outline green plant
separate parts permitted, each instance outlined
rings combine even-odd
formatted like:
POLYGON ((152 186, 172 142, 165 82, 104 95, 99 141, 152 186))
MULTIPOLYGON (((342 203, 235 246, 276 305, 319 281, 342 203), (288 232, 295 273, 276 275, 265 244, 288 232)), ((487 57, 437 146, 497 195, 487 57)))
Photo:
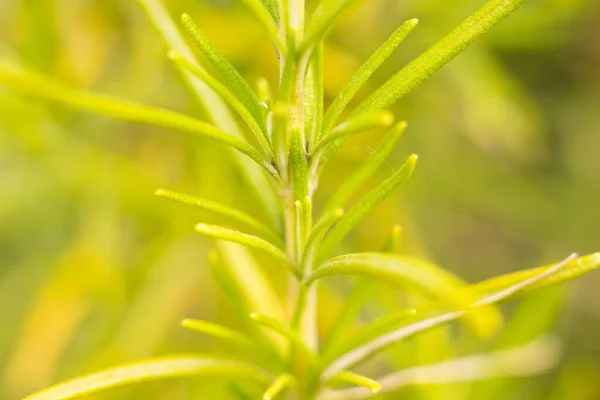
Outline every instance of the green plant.
MULTIPOLYGON (((264 214, 264 222, 228 206, 162 189, 155 194, 207 210, 251 230, 250 234, 215 225, 197 224, 196 232, 217 239, 218 251, 210 256, 211 268, 248 326, 248 335, 207 321, 184 320, 184 327, 218 338, 247 355, 253 362, 192 356, 159 359, 117 368, 62 384, 33 395, 30 399, 58 399, 69 398, 114 386, 153 379, 192 375, 213 375, 243 378, 261 385, 266 400, 286 392, 301 399, 366 397, 383 389, 392 390, 408 383, 407 372, 374 380, 349 370, 389 345, 439 325, 461 318, 479 334, 488 337, 500 327, 501 317, 494 304, 538 288, 566 281, 600 266, 600 254, 568 258, 558 264, 512 274, 470 286, 428 261, 393 253, 400 231, 395 230, 383 252, 347 254, 331 258, 336 248, 367 214, 411 176, 418 158, 411 155, 404 165, 346 212, 342 210, 355 191, 371 177, 406 129, 406 122, 394 123, 393 115, 385 109, 412 90, 526 1, 522 0, 492 0, 419 57, 410 63, 347 115, 343 114, 355 94, 418 23, 415 19, 405 23, 367 60, 324 113, 323 94, 322 42, 329 28, 357 2, 352 0, 324 0, 307 22, 303 1, 244 0, 273 40, 279 54, 281 74, 277 92, 273 95, 266 80, 259 81, 257 94, 201 33, 187 14, 182 17, 183 26, 219 79, 198 63, 158 0, 138 0, 171 49, 167 55, 208 111, 210 124, 188 116, 73 89, 31 71, 1 62, 0 83, 17 92, 37 96, 119 119, 156 125, 213 138, 233 148, 232 156, 260 201, 264 214), (372 322, 345 339, 340 335, 353 315, 351 309, 337 323, 322 346, 316 330, 316 282, 328 275, 363 275, 360 285, 365 288, 374 280, 382 280, 426 297, 429 302, 372 322), (317 219, 311 202, 323 169, 348 138, 361 132, 389 128, 375 156, 369 157, 336 191, 317 219), (269 282, 262 278, 259 267, 246 252, 229 246, 228 241, 263 251, 289 272, 291 311, 276 302, 269 282), (360 386, 366 389, 331 390, 327 387, 340 383, 360 386), (234 110, 249 127, 241 130, 230 110, 234 110), (259 314, 254 307, 259 301, 266 305, 259 314), (262 296, 262 300, 247 300, 253 296, 262 296)), ((449 377, 453 364, 429 367, 434 380, 441 374, 449 377)), ((505 367, 507 373, 518 373, 519 357, 513 357, 513 369, 505 367)), ((477 363, 473 358, 457 360, 453 366, 477 363)), ((481 356, 488 363, 507 354, 481 356)), ((361 302, 359 293, 348 302, 361 302)), ((475 371, 470 379, 482 378, 475 371)))

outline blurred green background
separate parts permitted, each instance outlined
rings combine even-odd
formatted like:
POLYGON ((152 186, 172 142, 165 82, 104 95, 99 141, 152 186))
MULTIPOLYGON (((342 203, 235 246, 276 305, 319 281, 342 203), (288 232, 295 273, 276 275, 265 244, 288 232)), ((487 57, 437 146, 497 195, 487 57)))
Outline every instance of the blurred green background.
MULTIPOLYGON (((225 150, 212 142, 156 128, 109 120, 11 93, 0 88, 0 399, 13 400, 60 380, 142 357, 185 352, 227 353, 217 343, 180 328, 179 319, 192 316, 239 327, 205 263, 211 242, 192 233, 195 221, 217 221, 213 216, 153 197, 154 189, 164 187, 222 201, 260 215, 225 150)), ((403 251, 427 256, 471 282, 499 274, 560 260, 573 251, 583 254, 600 250, 600 2, 584 0, 531 0, 523 8, 394 107, 398 118, 409 120, 409 129, 377 178, 382 180, 412 151, 421 155, 419 168, 407 188, 377 208, 343 246, 355 250, 378 249, 396 222, 404 227, 403 251)), ((69 84, 202 117, 203 113, 166 58, 166 48, 134 0, 0 0, 0 56, 53 76, 69 84)), ((529 341, 548 329, 563 341, 562 361, 553 371, 539 377, 407 390, 389 398, 442 399, 600 399, 600 274, 592 274, 563 288, 547 290, 507 307, 508 328, 502 336, 484 343, 459 329, 446 346, 451 330, 436 331, 392 349, 393 364, 410 365, 529 341)), ((326 99, 331 99, 372 51, 403 21, 417 16, 421 23, 359 95, 363 97, 480 6, 484 0, 368 0, 331 33, 325 48, 326 99)), ((261 75, 276 83, 277 58, 260 26, 237 0, 165 0, 174 18, 185 11, 195 18, 215 45, 230 58, 252 85, 261 75)), ((227 385, 217 380, 189 379, 116 390, 89 398, 146 399, 232 398, 227 385)), ((322 205, 338 181, 375 148, 379 137, 364 135, 348 143, 326 172, 316 197, 322 205)), ((337 280, 322 293, 320 318, 324 332, 339 310, 351 281, 337 280)), ((394 308, 395 293, 382 290, 363 318, 394 308)))

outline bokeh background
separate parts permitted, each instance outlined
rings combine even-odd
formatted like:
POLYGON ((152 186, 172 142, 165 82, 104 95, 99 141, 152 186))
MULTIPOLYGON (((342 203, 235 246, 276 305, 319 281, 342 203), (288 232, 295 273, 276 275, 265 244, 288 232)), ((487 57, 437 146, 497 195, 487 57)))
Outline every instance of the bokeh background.
MULTIPOLYGON (((219 344, 181 328, 178 320, 188 316, 239 326, 205 264, 211 241, 193 234, 194 222, 215 220, 213 216, 153 197, 155 188, 164 187, 223 201, 259 215, 258 208, 225 150, 212 142, 157 128, 114 121, 13 94, 0 87, 0 399, 13 400, 65 378, 149 356, 186 352, 227 353, 219 344)), ((403 226, 403 252, 425 255, 472 282, 498 274, 556 261, 575 251, 584 254, 600 250, 600 2, 588 0, 531 0, 523 8, 394 107, 399 118, 409 120, 409 129, 377 178, 382 180, 412 151, 421 155, 419 167, 409 186, 376 209, 344 245, 348 250, 378 249, 396 222, 403 226)), ((76 86, 203 117, 203 113, 166 58, 166 48, 134 0, 0 0, 0 55, 76 86)), ((553 371, 539 377, 407 390, 389 398, 442 399, 515 399, 590 400, 600 398, 600 274, 592 274, 563 288, 547 290, 507 307, 508 330, 501 336, 485 343, 462 332, 439 330, 402 345, 391 353, 398 365, 409 365, 526 342, 549 330, 563 342, 563 359, 553 371)), ((331 99, 366 58, 403 21, 417 16, 421 23, 359 95, 363 97, 480 6, 484 0, 368 0, 331 32, 325 48, 326 98, 331 99)), ((276 56, 260 26, 237 0, 168 0, 167 5, 175 18, 184 11, 194 17, 217 47, 232 60, 251 84, 261 75, 276 83, 276 56)), ((232 398, 226 384, 217 380, 189 379, 116 390, 90 399, 232 398)), ((378 135, 366 135, 350 141, 327 170, 316 200, 321 205, 339 180, 375 149, 378 135)), ((320 317, 324 331, 337 313, 352 282, 340 280, 323 292, 320 317)), ((382 290, 365 311, 365 318, 394 307, 394 292, 382 290)))

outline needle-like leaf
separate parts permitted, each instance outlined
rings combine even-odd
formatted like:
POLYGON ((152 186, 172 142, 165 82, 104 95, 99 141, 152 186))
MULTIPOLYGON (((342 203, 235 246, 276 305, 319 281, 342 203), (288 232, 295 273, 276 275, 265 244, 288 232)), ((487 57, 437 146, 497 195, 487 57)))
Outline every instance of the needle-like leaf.
POLYGON ((319 252, 319 259, 322 260, 331 254, 342 241, 347 234, 361 221, 368 212, 392 193, 398 186, 407 181, 414 169, 418 157, 415 155, 411 155, 402 167, 386 180, 373 190, 349 211, 329 233, 322 242, 319 252))
POLYGON ((165 189, 159 189, 154 193, 158 196, 163 197, 181 203, 212 212, 218 215, 225 217, 249 227, 266 236, 271 241, 282 247, 283 245, 279 236, 275 232, 253 217, 241 211, 212 201, 165 189))
POLYGON ((291 165, 293 172, 294 200, 301 201, 308 195, 308 171, 306 150, 304 144, 300 130, 292 130, 291 135, 291 165))
POLYGON ((271 140, 274 148, 276 165, 284 183, 288 181, 288 162, 290 151, 291 142, 289 126, 290 113, 289 112, 289 105, 282 103, 277 103, 273 109, 272 118, 272 133, 271 140))
MULTIPOLYGON (((305 280, 307 285, 328 275, 355 275, 373 277, 387 283, 400 286, 411 291, 416 291, 427 296, 432 299, 438 299, 448 309, 467 309, 476 301, 475 292, 468 289, 466 285, 456 277, 445 270, 433 264, 412 257, 382 253, 358 253, 340 256, 330 259, 307 276, 305 280)), ((489 307, 467 316, 475 330, 483 336, 488 336, 496 331, 501 326, 502 316, 494 309, 489 307)))
POLYGON ((261 0, 265 7, 268 11, 276 26, 280 25, 279 24, 279 20, 280 14, 279 9, 279 5, 277 0, 261 0))
POLYGON ((446 36, 402 69, 393 77, 360 104, 351 115, 356 116, 370 110, 388 108, 399 99, 414 89, 436 72, 493 27, 525 3, 528 0, 491 0, 463 22, 446 36))
POLYGON ((285 373, 276 378, 271 385, 265 392, 263 396, 263 400, 272 400, 286 389, 293 385, 295 380, 293 376, 289 374, 285 373))
POLYGON ((226 86, 222 84, 202 68, 174 51, 170 51, 168 55, 171 60, 182 68, 186 69, 199 78, 204 82, 213 90, 232 108, 240 115, 248 125, 264 150, 268 154, 272 157, 273 153, 265 132, 254 117, 244 105, 226 86))
POLYGON ((28 396, 25 400, 63 400, 83 396, 106 389, 137 383, 161 379, 192 376, 222 376, 240 379, 246 379, 263 384, 269 384, 272 378, 266 372, 255 366, 241 362, 194 356, 182 356, 144 361, 106 370, 98 373, 75 379, 56 385, 37 393, 28 396))
POLYGON ((215 323, 201 320, 189 319, 184 319, 181 323, 183 327, 187 328, 196 332, 211 336, 238 347, 247 349, 256 350, 256 344, 244 335, 234 330, 215 323))
POLYGON ((338 186, 336 190, 330 198, 325 207, 326 211, 334 209, 339 207, 343 207, 350 198, 373 174, 385 161, 386 157, 390 154, 395 145, 404 132, 407 126, 406 122, 400 122, 390 129, 379 145, 366 160, 338 186))
POLYGON ((68 87, 42 75, 33 72, 22 70, 4 63, 0 63, 0 82, 15 91, 62 103, 68 106, 93 112, 102 115, 126 121, 149 124, 212 138, 228 145, 245 154, 278 179, 277 172, 271 163, 256 149, 244 141, 213 126, 186 115, 180 114, 172 111, 133 103, 68 87))
POLYGON ((219 226, 201 223, 195 226, 195 230, 200 234, 214 238, 228 241, 263 250, 277 259, 283 264, 289 268, 295 273, 297 273, 294 269, 285 253, 280 248, 264 239, 251 235, 219 226))
POLYGON ((343 143, 352 136, 357 133, 363 132, 374 129, 387 127, 391 126, 394 121, 394 117, 391 112, 383 110, 377 110, 371 113, 366 113, 356 118, 341 124, 320 139, 313 151, 317 153, 325 148, 333 142, 336 141, 343 143))
POLYGON ((266 1, 262 0, 241 0, 255 15, 266 31, 280 53, 285 54, 287 50, 285 43, 281 40, 276 23, 276 21, 273 17, 275 14, 274 3, 269 0, 266 1))
MULTIPOLYGON (((327 378, 333 376, 339 371, 347 369, 371 356, 375 353, 392 344, 405 339, 409 337, 465 316, 468 311, 462 310, 442 314, 413 323, 378 337, 367 343, 346 353, 330 364, 324 372, 323 377, 327 378)), ((517 283, 491 295, 481 298, 471 305, 470 310, 480 306, 484 306, 504 300, 534 285, 555 274, 567 265, 573 260, 574 254, 564 260, 539 274, 528 279, 517 283)), ((596 263, 599 261, 597 258, 592 262, 596 263)))
POLYGON ((367 377, 348 371, 341 371, 333 376, 330 381, 332 383, 339 382, 348 383, 366 388, 373 393, 376 394, 380 392, 383 386, 377 381, 367 377))
MULTIPOLYGON (((252 162, 243 155, 231 150, 230 156, 246 182, 251 193, 256 199, 261 211, 269 218, 270 224, 281 229, 280 206, 273 187, 267 176, 252 162)), ((186 70, 178 67, 178 71, 192 94, 206 110, 209 121, 222 130, 240 138, 244 137, 235 118, 220 98, 198 78, 186 70)), ((171 17, 162 0, 136 0, 146 14, 151 24, 165 43, 168 49, 176 51, 184 57, 191 60, 195 60, 193 51, 184 39, 175 23, 171 17)))
POLYGON ((331 129, 346 107, 354 97, 359 90, 407 36, 418 23, 418 19, 411 19, 399 27, 372 55, 354 74, 349 81, 343 88, 327 110, 323 120, 323 131, 327 132, 331 129))
POLYGON ((324 82, 323 59, 323 46, 321 43, 317 48, 313 57, 312 64, 314 90, 314 94, 313 98, 314 102, 313 112, 314 116, 311 119, 311 125, 308 130, 307 139, 309 152, 311 152, 319 138, 321 133, 323 121, 324 93, 324 82))
MULTIPOLYGON (((537 290, 569 281, 577 278, 596 269, 600 268, 600 253, 592 253, 578 258, 568 263, 556 273, 551 275, 546 278, 528 286, 519 292, 519 294, 525 294, 537 290)), ((488 280, 472 285, 473 290, 482 295, 487 295, 504 289, 537 276, 555 267, 555 264, 553 264, 525 270, 492 278, 488 280)))
POLYGON ((260 103, 256 95, 239 73, 212 44, 200 31, 189 15, 183 14, 181 18, 185 29, 192 38, 194 42, 202 52, 206 58, 215 68, 220 74, 225 84, 236 96, 244 105, 256 120, 263 131, 266 131, 262 117, 262 111, 260 103))

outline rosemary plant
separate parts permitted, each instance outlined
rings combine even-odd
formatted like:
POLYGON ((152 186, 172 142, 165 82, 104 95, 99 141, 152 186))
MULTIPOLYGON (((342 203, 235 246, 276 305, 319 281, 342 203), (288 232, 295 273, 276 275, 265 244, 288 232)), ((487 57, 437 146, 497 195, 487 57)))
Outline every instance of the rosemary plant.
MULTIPOLYGON (((137 0, 168 46, 168 56, 191 90, 207 110, 208 122, 167 110, 158 109, 65 86, 45 76, 5 62, 0 63, 0 84, 17 93, 38 97, 118 119, 154 125, 211 138, 231 148, 232 157, 262 206, 263 216, 254 217, 229 206, 160 188, 155 195, 212 212, 240 227, 240 231, 200 222, 195 228, 199 234, 216 239, 217 250, 209 258, 213 272, 247 325, 247 332, 240 332, 208 321, 184 320, 183 327, 220 339, 255 361, 211 358, 191 355, 149 360, 119 367, 63 383, 29 396, 29 400, 66 399, 135 382, 192 375, 221 376, 254 382, 263 390, 263 398, 324 399, 366 398, 410 384, 451 380, 457 369, 464 369, 462 379, 481 379, 495 375, 476 366, 499 359, 506 361, 506 354, 490 354, 392 373, 380 379, 359 375, 352 368, 390 345, 460 318, 483 338, 499 330, 503 319, 494 304, 541 288, 573 279, 600 266, 600 253, 579 257, 573 255, 558 263, 491 279, 471 286, 431 262, 394 252, 400 232, 396 227, 383 251, 334 255, 343 240, 373 208, 408 180, 417 165, 417 156, 412 154, 400 168, 352 207, 346 207, 348 200, 371 177, 408 127, 405 121, 396 122, 388 109, 527 0, 491 0, 433 46, 409 63, 351 111, 346 109, 360 88, 418 24, 416 18, 403 23, 356 72, 326 110, 323 97, 323 42, 327 32, 359 1, 353 0, 323 0, 308 18, 303 0, 242 0, 270 36, 278 54, 281 75, 274 91, 265 79, 259 80, 256 92, 200 31, 190 16, 183 14, 180 25, 172 22, 161 0, 137 0), (428 300, 415 308, 398 311, 359 328, 353 335, 342 335, 361 304, 360 295, 355 293, 325 341, 319 334, 316 317, 318 299, 316 293, 317 282, 330 275, 361 275, 360 286, 365 289, 378 279, 418 294, 428 300), (387 129, 376 156, 369 157, 341 183, 322 211, 313 209, 313 195, 318 188, 320 176, 327 163, 351 136, 376 129, 387 129), (264 252, 289 276, 290 283, 286 303, 259 308, 251 293, 259 291, 264 298, 276 298, 270 282, 262 278, 257 264, 248 254, 226 243, 232 242, 264 252), (181 34, 179 25, 203 56, 201 64, 181 34), (246 123, 245 128, 237 125, 238 118, 246 123)), ((522 374, 519 356, 512 357, 503 374, 522 374)))

